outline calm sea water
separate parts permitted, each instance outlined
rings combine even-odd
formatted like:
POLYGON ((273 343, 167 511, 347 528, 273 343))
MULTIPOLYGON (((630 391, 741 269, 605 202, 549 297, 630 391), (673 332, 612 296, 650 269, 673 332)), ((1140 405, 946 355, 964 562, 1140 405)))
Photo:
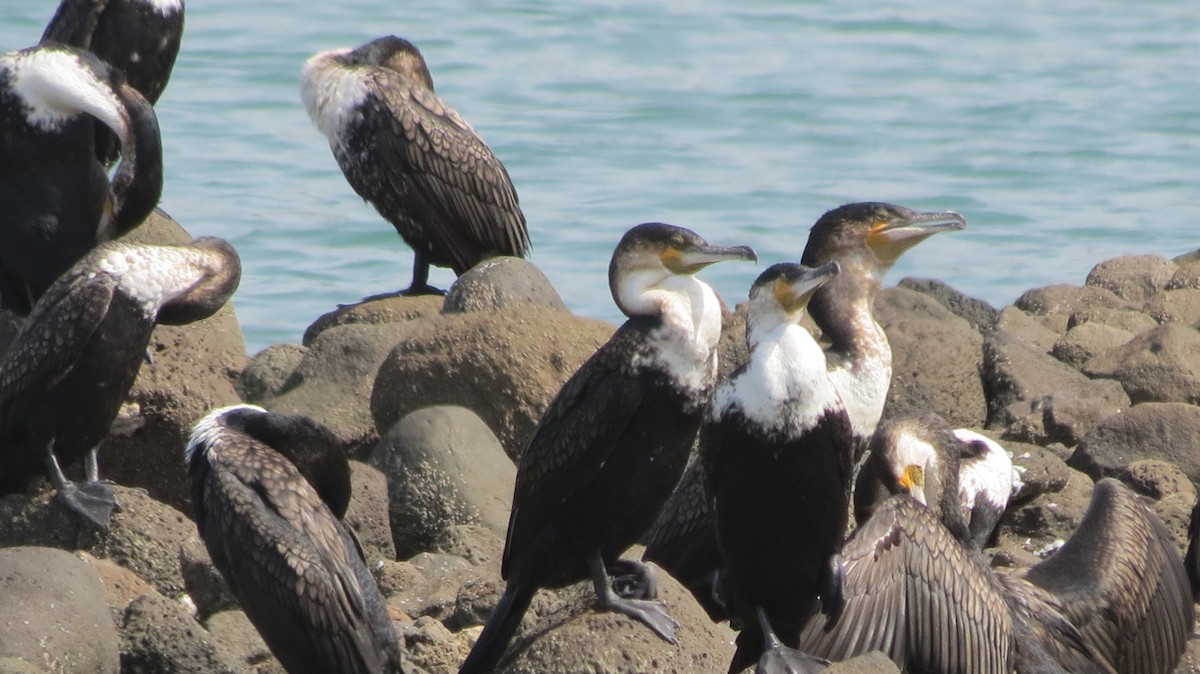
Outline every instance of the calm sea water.
MULTIPOLYGON (((691 227, 715 242, 751 244, 760 252, 761 264, 721 264, 703 273, 731 303, 739 300, 764 264, 799 258, 809 226, 824 210, 851 200, 887 200, 922 209, 955 209, 968 217, 967 231, 937 236, 908 254, 889 277, 933 276, 1000 306, 1027 288, 1059 282, 1081 283, 1094 262, 1128 252, 1174 255, 1200 247, 1200 6, 1194 0, 1017 2, 896 1, 859 8, 831 0, 753 2, 437 2, 422 7, 386 0, 314 3, 303 0, 189 0, 185 40, 170 86, 157 108, 164 136, 166 177, 162 206, 194 234, 225 236, 242 254, 245 271, 235 302, 251 353, 276 341, 298 341, 306 324, 336 305, 408 285, 412 255, 387 224, 352 192, 298 99, 298 72, 306 57, 317 50, 355 45, 389 32, 405 36, 422 48, 440 95, 468 119, 506 164, 521 197, 539 265, 576 313, 617 321, 604 276, 612 247, 626 227, 656 219, 691 227)), ((33 44, 57 4, 51 0, 5 0, 0 15, 0 51, 33 44)), ((448 270, 435 270, 431 282, 446 287, 454 278, 448 270)))

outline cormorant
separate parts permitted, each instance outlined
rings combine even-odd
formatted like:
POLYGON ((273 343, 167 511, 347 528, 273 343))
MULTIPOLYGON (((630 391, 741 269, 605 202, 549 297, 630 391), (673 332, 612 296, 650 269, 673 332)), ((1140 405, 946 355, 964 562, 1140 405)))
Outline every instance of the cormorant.
POLYGON ((459 674, 488 672, 497 664, 538 587, 560 587, 591 577, 600 608, 620 612, 642 621, 673 644, 676 624, 659 602, 620 596, 612 590, 610 572, 620 554, 636 541, 652 523, 683 469, 715 380, 722 315, 721 303, 712 288, 694 276, 701 268, 725 260, 756 260, 750 247, 717 247, 688 229, 649 222, 628 230, 617 245, 609 269, 609 287, 617 305, 629 318, 611 338, 571 376, 548 407, 519 464, 501 572, 508 585, 459 674))
POLYGON ((503 255, 525 257, 530 245, 524 217, 507 171, 481 138, 461 116, 434 93, 432 79, 419 50, 408 41, 390 34, 356 48, 321 52, 309 58, 303 69, 301 94, 311 119, 328 139, 335 158, 353 189, 394 226, 415 254, 412 284, 402 295, 441 293, 427 283, 430 264, 451 268, 458 276, 488 257, 503 255))
POLYGON ((924 417, 891 420, 880 426, 856 487, 856 517, 866 517, 843 549, 846 605, 838 621, 813 620, 802 633, 799 645, 807 651, 836 661, 872 650, 884 650, 903 670, 929 672, 1135 672, 1142 674, 1171 672, 1182 654, 1193 621, 1183 568, 1164 527, 1130 490, 1113 479, 1097 482, 1090 506, 1075 534, 1060 550, 1019 577, 992 571, 975 549, 958 503, 946 505, 944 498, 954 499, 956 454, 963 445, 943 423, 924 417))
MULTIPOLYGON (((842 272, 815 292, 807 310, 830 343, 824 350, 830 376, 841 395, 855 435, 856 459, 860 458, 881 417, 891 382, 891 352, 885 333, 872 316, 872 307, 883 277, 903 252, 938 232, 964 229, 965 218, 954 212, 916 212, 901 206, 876 202, 859 202, 844 205, 824 213, 812 227, 801 262, 813 268, 837 260, 842 272)), ((720 594, 721 557, 717 547, 709 496, 704 492, 703 463, 695 460, 688 468, 654 528, 643 558, 657 563, 688 587, 715 622, 730 617, 720 594)))
POLYGON ((48 474, 63 502, 101 527, 107 527, 115 501, 111 484, 99 481, 94 449, 107 433, 137 375, 156 322, 180 326, 210 316, 226 303, 240 280, 240 262, 234 249, 224 240, 204 236, 180 247, 109 242, 96 247, 62 276, 43 294, 0 362, 0 495, 23 490, 35 478, 48 474), (86 455, 87 482, 77 485, 66 480, 59 466, 73 463, 86 455))
POLYGON ((835 557, 847 527, 854 447, 850 421, 838 393, 829 378, 822 349, 799 322, 814 290, 837 276, 838 262, 831 262, 815 269, 788 263, 775 264, 760 275, 750 290, 745 329, 750 360, 715 390, 702 432, 705 469, 714 509, 718 540, 729 575, 733 609, 743 624, 730 672, 736 672, 759 660, 759 672, 820 671, 815 660, 794 651, 799 631, 818 609, 834 614, 840 602, 840 574, 835 557))
POLYGON ((0 55, 0 191, 0 287, 0 307, 26 315, 52 282, 100 242, 115 238, 141 223, 157 204, 162 189, 162 156, 158 124, 152 107, 115 69, 84 50, 60 45, 46 44, 0 55), (95 153, 95 121, 110 129, 120 141, 122 158, 110 181, 95 153))
POLYGON ((354 534, 341 520, 350 497, 349 466, 329 430, 305 417, 274 414, 253 405, 237 405, 209 411, 194 427, 185 454, 192 485, 197 528, 213 560, 250 619, 285 669, 292 674, 401 672, 400 649, 385 602, 367 567, 354 534))
MULTIPOLYGON (((152 105, 156 103, 168 83, 180 46, 184 25, 184 0, 61 0, 58 8, 41 37, 41 44, 56 42, 90 51, 103 61, 119 69, 125 76, 128 83, 152 105)), ((105 165, 113 164, 118 154, 118 141, 104 126, 97 126, 96 150, 98 158, 105 165)))
POLYGON ((1007 450, 990 438, 974 431, 960 428, 951 431, 960 442, 960 457, 958 475, 958 499, 974 545, 978 549, 982 549, 993 539, 1000 520, 1008 506, 1009 500, 1020 487, 1020 481, 1007 450))

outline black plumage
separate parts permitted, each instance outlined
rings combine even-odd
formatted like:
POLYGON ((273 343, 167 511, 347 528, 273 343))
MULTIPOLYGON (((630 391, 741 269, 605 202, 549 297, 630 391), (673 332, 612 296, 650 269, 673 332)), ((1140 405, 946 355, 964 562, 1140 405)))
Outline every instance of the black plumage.
POLYGON ((195 425, 186 451, 197 527, 214 563, 272 651, 290 674, 401 672, 400 650, 387 608, 353 534, 330 506, 330 501, 343 511, 349 499, 349 467, 329 431, 305 417, 278 415, 253 406, 241 405, 212 411, 195 425), (325 482, 333 488, 322 493, 304 476, 323 476, 330 467, 345 478, 325 482))
POLYGON ((23 490, 36 478, 48 474, 65 503, 101 526, 106 526, 114 504, 111 486, 98 480, 94 449, 106 435, 139 370, 156 322, 181 324, 207 317, 222 307, 235 290, 241 276, 237 253, 224 240, 206 237, 183 246, 155 246, 112 242, 100 245, 59 278, 42 297, 0 361, 0 495, 23 490), (76 485, 66 481, 59 467, 79 460, 88 454, 87 483, 76 485))
POLYGON ((749 247, 714 247, 689 230, 657 223, 638 225, 625 234, 615 250, 608 275, 613 298, 629 319, 565 384, 545 412, 531 442, 520 459, 502 567, 507 589, 459 672, 489 672, 499 660, 538 587, 559 587, 591 577, 601 608, 622 612, 646 623, 665 639, 674 641, 675 622, 656 601, 616 596, 611 586, 610 568, 652 523, 683 468, 715 379, 721 305, 712 289, 692 275, 718 260, 755 260, 749 247))
POLYGON ((48 44, 0 55, 0 190, 0 240, 0 307, 26 315, 51 283, 100 242, 115 238, 141 223, 157 204, 162 188, 162 154, 157 121, 152 107, 117 71, 86 51, 61 45, 48 44), (110 180, 96 154, 94 129, 97 125, 110 129, 120 142, 122 158, 110 180))
POLYGON ((525 257, 530 245, 524 216, 507 170, 472 127, 434 93, 432 80, 422 56, 412 42, 387 35, 354 49, 316 53, 303 68, 302 97, 314 122, 329 141, 333 153, 352 188, 396 228, 415 255, 412 284, 404 294, 439 292, 427 284, 429 265, 451 267, 457 276, 489 257, 500 255, 525 257))

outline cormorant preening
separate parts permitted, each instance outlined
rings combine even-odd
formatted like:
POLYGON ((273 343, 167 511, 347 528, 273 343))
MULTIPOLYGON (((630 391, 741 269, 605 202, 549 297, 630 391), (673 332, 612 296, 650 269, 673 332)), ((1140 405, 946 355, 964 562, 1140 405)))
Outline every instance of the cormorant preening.
POLYGON ((301 94, 311 119, 328 139, 335 158, 353 189, 393 225, 415 254, 412 285, 402 294, 440 293, 427 284, 429 265, 451 267, 457 276, 489 257, 500 255, 524 257, 530 245, 524 217, 507 171, 476 132, 458 114, 434 93, 431 76, 417 47, 402 38, 387 35, 354 49, 326 51, 312 56, 303 68, 301 94))
POLYGON ((106 528, 115 503, 111 484, 98 481, 95 448, 107 433, 138 372, 156 322, 179 325, 206 318, 222 307, 238 286, 241 265, 234 249, 224 240, 204 236, 184 246, 162 246, 108 242, 97 247, 65 273, 43 294, 0 362, 0 495, 23 490, 36 477, 48 475, 66 504, 100 526, 106 528), (59 466, 73 463, 86 455, 87 483, 74 484, 66 480, 59 466))
POLYGON ((823 657, 841 659, 872 650, 884 650, 903 670, 929 672, 1171 672, 1181 656, 1193 618, 1182 565, 1161 523, 1130 490, 1112 479, 1097 483, 1091 504, 1074 536, 1060 550, 1019 577, 993 572, 976 550, 958 504, 946 505, 942 499, 954 499, 956 452, 963 446, 943 423, 924 418, 892 420, 880 426, 856 487, 856 517, 866 517, 843 549, 846 605, 837 622, 813 621, 801 635, 800 647, 823 657), (881 479, 892 486, 879 489, 881 479))
MULTIPOLYGON (((830 344, 824 349, 830 376, 841 395, 855 435, 856 458, 860 457, 881 417, 891 381, 891 351, 885 333, 872 316, 872 307, 883 277, 902 253, 937 232, 964 229, 965 218, 954 212, 916 212, 901 206, 875 202, 847 203, 824 214, 812 227, 801 262, 813 268, 836 260, 842 273, 814 293, 808 311, 830 344)), ((708 497, 704 491, 703 462, 693 462, 665 507, 648 543, 644 558, 658 563, 687 587, 716 622, 728 617, 727 608, 719 597, 720 559, 708 497)))
POLYGON ((952 432, 960 442, 960 457, 958 475, 958 499, 974 546, 981 550, 993 539, 1000 520, 1008 505, 1010 499, 1021 485, 1007 450, 990 438, 974 431, 960 428, 952 432))
POLYGON ((702 431, 702 457, 712 497, 719 543, 729 575, 733 611, 743 624, 730 672, 735 672, 760 659, 759 672, 820 671, 817 661, 794 651, 798 634, 820 605, 826 613, 835 613, 840 602, 840 570, 835 559, 847 526, 854 447, 850 422, 840 397, 829 378, 822 349, 799 322, 814 290, 838 275, 838 262, 831 262, 815 269, 788 263, 775 264, 760 275, 750 290, 746 327, 749 361, 716 389, 702 431))
POLYGON ((368 569, 353 532, 339 519, 349 501, 349 468, 330 431, 307 418, 270 413, 250 404, 212 410, 194 426, 186 451, 197 527, 216 566, 273 653, 290 674, 320 673, 369 674, 401 671, 400 650, 386 604, 368 569), (310 481, 315 477, 327 478, 330 467, 345 478, 332 480, 332 489, 323 491, 310 481))
POLYGON ((156 205, 162 189, 162 156, 158 125, 152 107, 117 71, 88 52, 70 47, 48 44, 0 55, 0 190, 0 292, 0 307, 25 315, 55 279, 99 243, 116 237, 140 224, 156 205), (110 181, 95 153, 95 121, 110 129, 120 141, 122 158, 110 181))
POLYGON ((644 622, 662 637, 673 642, 676 623, 658 602, 618 596, 611 588, 610 568, 652 523, 683 469, 716 375, 722 307, 713 289, 693 275, 707 265, 725 260, 756 260, 750 247, 714 247, 690 230, 654 222, 631 228, 618 243, 609 268, 609 286, 617 306, 630 318, 565 384, 549 406, 519 464, 501 574, 507 582, 506 590, 459 674, 488 672, 497 664, 538 587, 559 587, 591 577, 601 609, 620 611, 644 622))
MULTIPOLYGON (((168 83, 180 46, 184 25, 184 0, 61 0, 58 9, 43 33, 41 43, 57 42, 90 51, 103 61, 119 69, 125 76, 128 83, 152 105, 156 103, 168 83)), ((97 125, 96 154, 105 166, 116 161, 119 142, 105 127, 97 125)))

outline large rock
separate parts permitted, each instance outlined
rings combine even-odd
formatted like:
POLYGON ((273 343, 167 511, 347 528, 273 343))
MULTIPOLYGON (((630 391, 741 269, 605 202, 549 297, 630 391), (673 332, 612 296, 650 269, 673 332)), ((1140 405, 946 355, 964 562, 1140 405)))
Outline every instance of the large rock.
POLYGON ((1094 484, 1089 476, 1077 470, 1071 470, 1067 481, 1061 490, 1041 494, 1025 504, 1009 510, 1001 524, 1002 528, 1020 537, 1025 550, 1043 558, 1062 542, 1070 538, 1078 527, 1090 502, 1094 484))
POLYGON ((302 338, 302 345, 310 346, 319 334, 330 328, 342 325, 359 324, 376 325, 394 323, 404 323, 439 314, 445 298, 435 295, 406 296, 392 295, 367 300, 351 305, 341 305, 336 309, 321 316, 307 328, 302 338))
POLYGON ((197 617, 201 620, 206 620, 210 615, 222 611, 239 608, 239 603, 214 564, 203 541, 196 538, 183 542, 179 550, 179 567, 186 592, 196 609, 197 617))
POLYGON ((1033 315, 1015 306, 1011 305, 1006 307, 999 313, 994 330, 1003 332, 1024 342, 1039 351, 1048 353, 1061 335, 1057 328, 1053 329, 1047 327, 1044 322, 1033 315))
POLYGON ((1134 406, 1126 412, 1108 417, 1095 424, 1080 442, 1069 462, 1073 467, 1086 472, 1095 479, 1103 477, 1118 477, 1132 462, 1143 459, 1158 459, 1173 463, 1186 473, 1193 482, 1200 482, 1200 407, 1182 403, 1145 403, 1134 406))
POLYGON ((1190 259, 1181 261, 1181 257, 1174 260, 1179 266, 1168 282, 1165 288, 1167 290, 1183 289, 1187 288, 1200 289, 1200 260, 1196 260, 1190 259))
POLYGON ((191 617, 179 602, 153 595, 144 595, 130 604, 125 613, 121 633, 122 641, 120 661, 122 674, 145 674, 199 672, 207 674, 235 674, 239 668, 236 658, 228 653, 204 628, 191 617))
POLYGON ((1046 394, 1040 401, 1045 439, 1050 442, 1058 442, 1070 447, 1077 445, 1084 435, 1100 420, 1129 409, 1131 401, 1119 384, 1108 380, 1092 380, 1087 385, 1062 389, 1046 394))
POLYGON ((1129 255, 1110 259, 1097 264, 1088 275, 1085 284, 1089 286, 1104 288, 1111 291, 1123 299, 1138 303, 1143 302, 1165 287, 1178 268, 1177 264, 1159 255, 1129 255))
POLYGON ((982 338, 967 320, 959 317, 927 295, 901 288, 884 289, 876 299, 874 310, 875 317, 885 331, 892 349, 893 377, 884 413, 885 417, 932 411, 937 413, 954 426, 979 426, 986 420, 987 408, 979 373, 982 338))
POLYGON ((988 334, 994 328, 999 317, 999 311, 986 301, 969 296, 939 280, 907 277, 898 282, 898 287, 916 291, 932 298, 956 315, 965 320, 976 330, 982 334, 988 334))
POLYGON ((109 559, 97 558, 84 551, 76 551, 76 555, 93 567, 105 588, 107 602, 114 619, 119 620, 130 603, 144 594, 159 594, 155 588, 132 572, 109 559))
POLYGON ((1159 322, 1175 322, 1195 328, 1200 327, 1200 289, 1192 288, 1182 288, 1171 290, 1165 290, 1154 295, 1147 303, 1144 312, 1159 322))
POLYGON ((1132 309, 1101 306, 1097 306, 1079 310, 1071 313, 1068 323, 1068 328, 1072 328, 1085 323, 1098 323, 1122 330, 1127 331, 1132 334, 1137 334, 1156 326, 1158 322, 1154 318, 1139 310, 1132 309))
POLYGON ((1088 321, 1069 328, 1066 334, 1056 341, 1050 351, 1053 356, 1064 363, 1078 370, 1082 369, 1087 362, 1098 355, 1126 343, 1135 336, 1132 332, 1101 323, 1088 321))
POLYGON ((1044 324, 1061 334, 1066 328, 1065 323, 1074 312, 1094 310, 1101 307, 1127 309, 1136 308, 1140 303, 1135 306, 1109 289, 1092 285, 1078 286, 1067 284, 1058 284, 1028 290, 1014 302, 1014 306, 1032 315, 1041 317, 1044 324))
POLYGON ((239 610, 228 610, 213 615, 207 619, 204 626, 212 637, 222 648, 232 662, 242 663, 247 674, 287 674, 243 611, 239 610))
POLYGON ((1138 335, 1122 346, 1105 352, 1088 361, 1083 371, 1090 376, 1117 379, 1133 402, 1179 402, 1200 403, 1200 333, 1196 329, 1169 322, 1138 335))
POLYGON ((407 558, 419 552, 435 549, 451 526, 465 524, 481 524, 502 535, 506 530, 516 471, 515 466, 487 425, 471 410, 450 405, 422 408, 406 416, 389 431, 371 454, 370 463, 387 477, 391 530, 399 558, 407 558))
POLYGON ((359 461, 350 461, 351 471, 352 494, 350 503, 343 521, 355 531, 364 551, 369 566, 382 559, 396 559, 396 551, 390 527, 388 481, 384 474, 372 466, 359 461))
POLYGON ((613 327, 604 322, 576 317, 560 311, 529 307, 516 311, 478 312, 430 317, 421 321, 402 339, 380 367, 371 399, 371 411, 377 429, 389 429, 400 419, 414 410, 433 405, 458 405, 476 412, 499 438, 509 456, 515 459, 524 451, 546 407, 570 375, 612 335, 613 327))
POLYGON ((257 404, 280 394, 286 385, 291 375, 302 362, 308 348, 298 344, 284 343, 266 347, 250 359, 237 381, 237 389, 241 397, 247 402, 257 404))
POLYGON ((178 553, 181 543, 197 538, 195 524, 180 512, 147 496, 143 491, 117 485, 115 494, 121 507, 114 512, 109 531, 102 531, 52 498, 53 491, 45 491, 35 495, 14 494, 0 498, 0 519, 6 526, 0 528, 0 547, 15 545, 35 545, 71 550, 84 550, 97 557, 110 559, 135 573, 164 595, 171 597, 179 595, 184 590, 178 563, 178 553))
POLYGON ((443 313, 462 313, 476 311, 493 311, 528 306, 535 306, 567 312, 568 309, 548 279, 540 269, 526 260, 515 257, 501 256, 482 261, 459 277, 447 292, 442 309, 443 313))
MULTIPOLYGON (((120 640, 108 608, 105 590, 95 570, 86 562, 65 551, 41 547, 12 547, 0 549, 0 654, 0 662, 9 659, 46 667, 47 671, 86 674, 115 674, 120 670, 119 649, 120 640)), ((3 671, 13 671, 4 666, 3 671)))

